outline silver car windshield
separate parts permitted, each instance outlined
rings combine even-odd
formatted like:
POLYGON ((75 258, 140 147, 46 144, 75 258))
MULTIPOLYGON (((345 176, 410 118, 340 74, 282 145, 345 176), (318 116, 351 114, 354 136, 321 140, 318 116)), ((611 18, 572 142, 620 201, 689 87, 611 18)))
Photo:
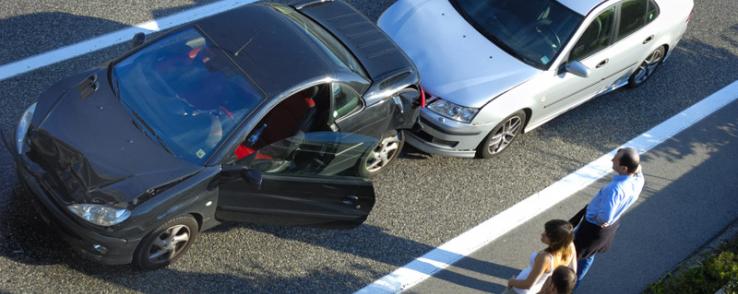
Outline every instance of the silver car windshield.
POLYGON ((584 18, 580 15, 554 0, 490 0, 486 1, 474 0, 450 0, 453 5, 465 19, 469 22, 481 33, 501 48, 522 61, 540 69, 547 69, 568 42, 584 18))

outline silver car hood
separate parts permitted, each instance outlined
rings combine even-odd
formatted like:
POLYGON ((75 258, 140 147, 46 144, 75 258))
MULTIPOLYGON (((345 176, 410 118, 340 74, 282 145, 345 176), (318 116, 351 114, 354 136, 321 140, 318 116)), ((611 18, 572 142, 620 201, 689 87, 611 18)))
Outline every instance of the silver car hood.
POLYGON ((464 19, 447 0, 399 0, 380 17, 378 24, 406 53, 415 63, 420 73, 422 86, 430 93, 457 104, 469 107, 481 107, 494 98, 532 78, 539 70, 520 61, 495 45, 464 19))

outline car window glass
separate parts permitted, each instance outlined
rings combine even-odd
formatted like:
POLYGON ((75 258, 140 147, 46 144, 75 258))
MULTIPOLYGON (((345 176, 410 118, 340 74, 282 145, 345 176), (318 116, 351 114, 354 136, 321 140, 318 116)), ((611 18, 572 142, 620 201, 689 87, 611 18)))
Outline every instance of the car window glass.
POLYGON ((648 9, 646 18, 646 23, 649 23, 658 17, 659 13, 659 9, 657 4, 652 0, 648 1, 648 9))
POLYGON ((451 0, 451 4, 467 21, 492 42, 515 57, 532 66, 542 69, 547 69, 566 45, 576 30, 580 25, 584 17, 555 0, 455 0, 451 0))
POLYGON ((640 28, 645 25, 646 13, 648 4, 648 0, 626 0, 622 2, 621 6, 620 25, 618 33, 618 39, 621 39, 629 35, 640 28))
POLYGON ((613 24, 615 17, 615 11, 613 7, 603 12, 596 18, 592 22, 587 28, 573 49, 570 55, 570 60, 580 60, 589 56, 608 46, 611 40, 613 24))
POLYGON ((375 138, 349 133, 327 132, 315 132, 305 133, 301 132, 293 136, 261 148, 249 156, 236 162, 237 164, 266 174, 290 176, 338 176, 361 177, 362 164, 370 150, 378 143, 375 138))
POLYGON ((361 107, 361 99, 359 94, 351 87, 345 84, 341 83, 334 83, 332 89, 332 93, 334 104, 334 109, 332 113, 332 119, 338 119, 352 113, 357 110, 361 107))

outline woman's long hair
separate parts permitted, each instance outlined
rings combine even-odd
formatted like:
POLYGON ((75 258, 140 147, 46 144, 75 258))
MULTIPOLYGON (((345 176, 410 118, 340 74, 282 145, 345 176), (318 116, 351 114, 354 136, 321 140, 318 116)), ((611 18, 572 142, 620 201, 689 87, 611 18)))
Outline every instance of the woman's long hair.
POLYGON ((573 226, 568 221, 562 220, 551 220, 545 223, 545 233, 550 242, 549 246, 544 250, 554 257, 554 268, 558 267, 563 262, 570 259, 571 252, 568 250, 570 245, 573 241, 573 226))

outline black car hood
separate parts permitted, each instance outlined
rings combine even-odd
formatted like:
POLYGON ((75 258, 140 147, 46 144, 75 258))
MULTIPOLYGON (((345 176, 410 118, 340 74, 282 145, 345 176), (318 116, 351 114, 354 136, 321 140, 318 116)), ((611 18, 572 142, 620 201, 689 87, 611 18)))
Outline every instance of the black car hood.
POLYGON ((126 203, 135 205, 155 194, 159 188, 183 179, 197 172, 201 167, 178 158, 169 153, 158 143, 148 137, 134 125, 129 113, 110 89, 105 69, 100 69, 64 80, 49 89, 40 99, 28 136, 28 157, 44 169, 43 183, 64 203, 95 203, 118 204, 126 203))

